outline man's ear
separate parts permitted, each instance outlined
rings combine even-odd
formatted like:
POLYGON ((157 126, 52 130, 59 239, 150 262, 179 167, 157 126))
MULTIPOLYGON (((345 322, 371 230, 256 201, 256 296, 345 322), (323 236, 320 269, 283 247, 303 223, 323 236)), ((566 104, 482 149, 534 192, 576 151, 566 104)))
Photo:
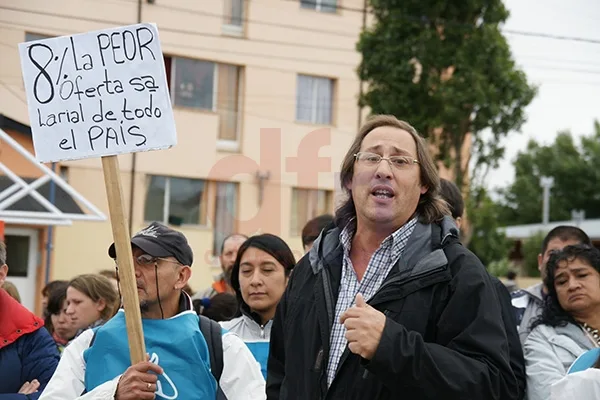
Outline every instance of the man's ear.
POLYGON ((179 275, 177 280, 176 285, 180 289, 184 287, 188 282, 192 274, 191 267, 187 266, 182 266, 179 271, 179 275))
POLYGON ((462 223, 462 217, 457 217, 455 220, 457 226, 460 230, 462 223))
POLYGON ((8 271, 8 267, 7 264, 3 264, 5 265, 0 266, 0 287, 2 287, 6 279, 8 271))

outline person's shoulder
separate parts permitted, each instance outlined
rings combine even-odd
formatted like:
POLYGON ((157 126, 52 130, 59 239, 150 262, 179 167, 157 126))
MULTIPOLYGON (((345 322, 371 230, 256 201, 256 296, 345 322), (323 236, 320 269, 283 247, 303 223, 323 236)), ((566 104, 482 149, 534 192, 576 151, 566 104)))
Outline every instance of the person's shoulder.
POLYGON ((465 247, 459 242, 455 242, 450 245, 443 248, 446 255, 450 269, 453 275, 458 276, 465 276, 465 275, 481 277, 483 279, 493 281, 493 279, 484 266, 480 259, 475 254, 465 247))
POLYGON ((549 339, 557 334, 556 328, 549 325, 544 324, 540 324, 533 328, 527 337, 526 343, 532 341, 540 341, 538 340, 548 341, 549 339))
POLYGON ((234 330, 235 327, 243 323, 243 316, 242 316, 226 321, 220 321, 219 323, 223 329, 230 330, 234 330))
POLYGON ((98 328, 88 329, 84 331, 68 343, 64 351, 82 351, 88 348, 92 345, 92 341, 98 328))
POLYGON ((515 291, 510 294, 514 304, 516 302, 520 303, 525 302, 525 305, 522 307, 526 307, 528 302, 530 298, 536 298, 541 297, 542 289, 542 284, 541 283, 534 285, 524 289, 520 289, 515 291))
POLYGON ((226 352, 235 353, 244 353, 243 349, 244 350, 248 348, 242 339, 237 333, 230 331, 224 331, 222 337, 222 345, 224 353, 226 352))

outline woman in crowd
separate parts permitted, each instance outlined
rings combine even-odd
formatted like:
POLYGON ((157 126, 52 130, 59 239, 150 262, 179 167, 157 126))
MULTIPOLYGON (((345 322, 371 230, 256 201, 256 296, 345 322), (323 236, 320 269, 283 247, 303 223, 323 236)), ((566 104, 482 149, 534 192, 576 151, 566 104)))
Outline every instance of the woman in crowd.
POLYGON ((526 365, 528 400, 546 400, 550 398, 552 385, 564 378, 573 362, 586 351, 600 346, 600 275, 600 250, 586 245, 566 246, 563 250, 551 255, 547 265, 547 273, 543 281, 548 291, 541 317, 532 324, 533 329, 524 346, 526 365))
POLYGON ((238 334, 246 343, 256 359, 260 363, 263 374, 266 379, 266 374, 271 326, 277 305, 286 288, 289 276, 296 263, 293 253, 285 242, 279 237, 269 234, 263 234, 251 237, 244 242, 239 249, 236 260, 232 269, 231 284, 236 293, 242 316, 226 322, 221 323, 224 328, 238 334))
POLYGON ((104 276, 93 274, 84 274, 76 277, 70 281, 66 292, 67 300, 67 306, 66 313, 71 319, 77 332, 75 336, 76 337, 87 329, 96 327, 102 325, 116 314, 120 306, 120 301, 118 294, 110 280, 104 276))
POLYGON ((48 314, 45 321, 45 325, 51 334, 57 345, 58 349, 61 354, 64 348, 68 343, 76 334, 78 329, 77 329, 72 320, 67 314, 67 295, 68 281, 63 284, 53 287, 48 296, 47 309, 48 314))

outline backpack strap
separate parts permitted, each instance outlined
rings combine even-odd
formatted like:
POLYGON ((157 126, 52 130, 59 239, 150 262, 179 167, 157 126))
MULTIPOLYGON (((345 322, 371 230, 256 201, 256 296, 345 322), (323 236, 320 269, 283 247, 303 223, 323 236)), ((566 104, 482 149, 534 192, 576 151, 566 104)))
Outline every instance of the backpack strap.
POLYGON ((221 326, 217 322, 199 314, 199 326, 208 346, 210 358, 211 371, 217 382, 217 400, 225 400, 227 399, 220 386, 220 380, 222 373, 224 364, 223 359, 222 330, 221 326))

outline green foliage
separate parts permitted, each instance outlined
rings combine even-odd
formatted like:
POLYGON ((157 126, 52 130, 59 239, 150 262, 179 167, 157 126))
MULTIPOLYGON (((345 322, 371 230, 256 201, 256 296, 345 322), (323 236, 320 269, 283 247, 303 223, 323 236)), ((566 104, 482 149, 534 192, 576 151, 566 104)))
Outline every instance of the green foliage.
POLYGON ((540 273, 538 269, 538 256, 541 251, 543 241, 546 235, 546 232, 540 231, 535 234, 529 238, 524 241, 522 245, 523 263, 523 269, 524 273, 528 276, 535 277, 539 277, 540 273))
POLYGON ((487 269, 490 274, 499 278, 503 278, 507 275, 508 271, 514 269, 513 265, 507 257, 497 261, 493 261, 487 265, 487 269))
POLYGON ((515 168, 515 178, 514 183, 501 192, 504 206, 502 218, 506 225, 536 223, 541 222, 541 217, 543 190, 540 185, 540 177, 545 176, 554 177, 554 185, 551 190, 550 209, 550 221, 571 220, 571 210, 576 209, 584 210, 587 218, 600 218, 600 189, 598 185, 600 181, 600 124, 596 121, 594 125, 595 133, 582 137, 577 144, 569 132, 560 132, 552 144, 543 146, 534 141, 530 141, 526 150, 519 153, 514 164, 515 168))
POLYGON ((512 244, 506 237, 504 233, 498 230, 500 221, 499 218, 500 208, 489 196, 484 188, 473 189, 467 200, 467 208, 468 216, 471 226, 472 235, 468 245, 470 250, 479 258, 488 269, 492 263, 502 260, 507 257, 512 244))
POLYGON ((363 55, 358 74, 369 86, 360 101, 377 114, 392 114, 411 123, 422 134, 437 142, 439 159, 453 168, 457 185, 463 188, 470 157, 465 160, 461 151, 465 142, 470 139, 474 145, 471 153, 476 155, 474 173, 486 171, 488 166, 495 167, 504 150, 500 140, 511 131, 519 130, 525 120, 524 109, 534 97, 535 89, 528 84, 525 74, 516 67, 508 45, 499 28, 509 15, 501 0, 370 0, 371 10, 375 17, 375 24, 361 35, 357 48, 363 55), (434 130, 441 128, 441 133, 434 136, 434 130), (492 134, 483 135, 484 130, 492 134))

